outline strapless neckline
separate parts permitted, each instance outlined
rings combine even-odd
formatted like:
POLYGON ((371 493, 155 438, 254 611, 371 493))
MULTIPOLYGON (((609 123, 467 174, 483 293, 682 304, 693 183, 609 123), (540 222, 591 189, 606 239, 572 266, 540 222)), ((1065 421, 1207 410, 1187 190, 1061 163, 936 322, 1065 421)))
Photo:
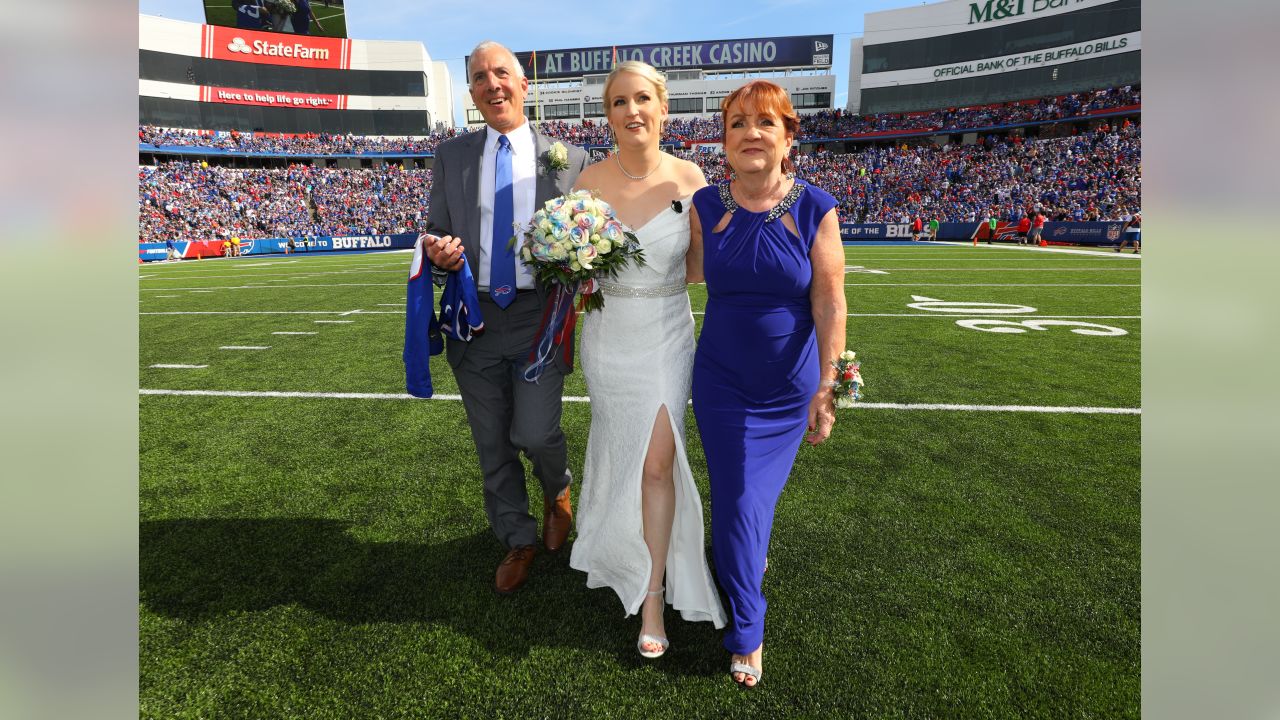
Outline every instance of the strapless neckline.
MULTIPOLYGON (((637 233, 654 222, 668 212, 676 213, 672 205, 668 205, 639 226, 633 227, 625 223, 621 224, 633 233, 637 233)), ((693 196, 691 195, 680 198, 678 198, 672 203, 679 202, 682 206, 681 214, 685 213, 690 205, 693 196)))

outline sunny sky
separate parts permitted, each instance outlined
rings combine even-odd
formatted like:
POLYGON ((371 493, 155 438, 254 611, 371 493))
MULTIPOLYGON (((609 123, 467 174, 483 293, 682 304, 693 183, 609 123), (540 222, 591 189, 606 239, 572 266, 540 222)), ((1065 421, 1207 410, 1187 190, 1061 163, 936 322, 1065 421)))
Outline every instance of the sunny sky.
MULTIPOLYGON (((517 52, 607 45, 693 41, 818 34, 834 34, 833 74, 837 76, 834 106, 841 107, 846 104, 850 40, 863 34, 863 13, 909 6, 912 0, 869 0, 858 2, 827 0, 767 0, 759 2, 655 0, 590 3, 591 17, 562 4, 503 1, 437 3, 414 0, 346 0, 349 37, 373 40, 417 40, 423 43, 433 60, 448 62, 454 83, 455 123, 461 125, 465 83, 463 59, 480 39, 497 40, 517 52)), ((204 22, 203 0, 139 0, 140 13, 196 22, 204 22)))

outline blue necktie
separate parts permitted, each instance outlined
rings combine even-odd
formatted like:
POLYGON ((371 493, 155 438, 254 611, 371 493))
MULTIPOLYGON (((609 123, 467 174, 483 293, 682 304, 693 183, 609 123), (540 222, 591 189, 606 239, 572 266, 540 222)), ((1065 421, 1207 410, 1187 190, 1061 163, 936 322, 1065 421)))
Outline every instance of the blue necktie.
POLYGON ((490 295, 501 308, 506 308, 515 300, 515 260, 514 247, 510 241, 513 235, 513 225, 514 210, 511 156, 511 147, 508 138, 504 135, 499 138, 495 167, 495 181, 492 240, 490 252, 491 264, 489 278, 490 295))

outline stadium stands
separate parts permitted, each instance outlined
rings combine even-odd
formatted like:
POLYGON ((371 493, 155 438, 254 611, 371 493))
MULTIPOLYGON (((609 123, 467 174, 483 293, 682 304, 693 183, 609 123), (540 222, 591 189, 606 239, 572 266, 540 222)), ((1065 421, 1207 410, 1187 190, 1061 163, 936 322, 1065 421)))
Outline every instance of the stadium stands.
MULTIPOLYGON (((1033 208, 1043 208, 1052 220, 1114 220, 1141 206, 1141 129, 1129 117, 1102 121, 1096 130, 1079 134, 1070 123, 1033 139, 1005 133, 982 133, 978 144, 865 145, 843 155, 821 149, 796 157, 798 174, 837 196, 843 222, 899 222, 918 214, 943 221, 973 221, 992 211, 1000 219, 1014 221, 1033 208)), ((190 160, 162 160, 139 166, 139 241, 216 239, 234 234, 245 238, 392 233, 417 230, 424 224, 431 183, 431 170, 404 169, 398 164, 380 163, 374 168, 320 168, 304 162, 283 168, 232 168, 190 160)), ((1140 105, 1140 91, 1127 87, 1054 98, 940 112, 863 117, 836 112, 805 116, 801 131, 809 137, 848 137, 891 130, 945 129, 946 133, 1027 122, 1042 123, 1140 105)), ((177 146, 312 157, 334 154, 430 154, 442 141, 467 131, 455 128, 426 138, 388 138, 314 134, 294 136, 186 131, 139 127, 139 144, 177 146)), ((609 145, 608 127, 601 122, 578 124, 543 122, 542 131, 581 146, 609 145)), ((719 117, 672 121, 667 128, 667 139, 680 144, 719 140, 719 117)), ((700 164, 710 183, 723 180, 727 170, 722 153, 680 149, 675 153, 700 164)))

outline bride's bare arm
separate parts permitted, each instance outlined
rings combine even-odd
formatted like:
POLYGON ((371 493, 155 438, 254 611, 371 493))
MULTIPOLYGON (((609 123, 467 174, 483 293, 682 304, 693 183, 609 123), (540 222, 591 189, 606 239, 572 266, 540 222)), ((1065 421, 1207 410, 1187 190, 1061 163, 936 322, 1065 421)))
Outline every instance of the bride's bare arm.
POLYGON ((689 246, 686 256, 686 283, 704 283, 703 264, 702 231, 696 210, 690 201, 689 208, 690 236, 689 246))

